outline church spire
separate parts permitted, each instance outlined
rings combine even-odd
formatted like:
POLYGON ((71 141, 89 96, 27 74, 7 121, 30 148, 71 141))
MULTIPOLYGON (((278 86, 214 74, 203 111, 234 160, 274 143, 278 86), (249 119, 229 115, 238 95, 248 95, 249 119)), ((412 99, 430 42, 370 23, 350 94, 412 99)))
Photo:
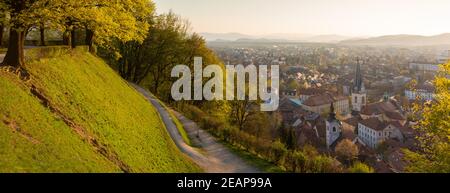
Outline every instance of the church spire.
POLYGON ((331 121, 331 120, 335 120, 336 119, 336 115, 334 105, 334 103, 332 102, 330 107, 330 111, 328 119, 331 121))
POLYGON ((355 71, 354 92, 361 92, 363 89, 363 82, 361 72, 361 66, 360 59, 358 56, 357 60, 356 71, 355 71))

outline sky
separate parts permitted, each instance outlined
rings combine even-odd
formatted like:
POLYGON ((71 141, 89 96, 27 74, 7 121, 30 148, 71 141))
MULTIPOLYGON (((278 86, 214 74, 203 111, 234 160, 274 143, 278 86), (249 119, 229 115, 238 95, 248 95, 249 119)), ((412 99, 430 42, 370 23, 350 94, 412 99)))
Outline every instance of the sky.
POLYGON ((157 8, 157 13, 164 13, 171 10, 182 17, 189 20, 195 32, 225 33, 234 32, 252 35, 285 34, 304 34, 317 35, 334 34, 350 36, 375 36, 397 34, 435 35, 445 33, 450 33, 450 0, 153 0, 157 8))

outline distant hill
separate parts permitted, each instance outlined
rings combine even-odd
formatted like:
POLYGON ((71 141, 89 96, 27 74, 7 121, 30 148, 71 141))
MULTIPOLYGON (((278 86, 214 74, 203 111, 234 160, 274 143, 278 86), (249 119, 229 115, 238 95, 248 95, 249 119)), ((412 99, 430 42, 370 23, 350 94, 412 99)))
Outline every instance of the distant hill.
POLYGON ((200 33, 200 35, 204 37, 206 41, 235 41, 239 39, 249 39, 254 38, 253 36, 239 33, 200 33))
POLYGON ((200 33, 207 41, 212 42, 306 42, 329 43, 336 43, 341 41, 351 39, 355 37, 344 36, 331 34, 327 35, 319 35, 297 34, 281 34, 255 35, 249 35, 238 33, 200 33))
POLYGON ((338 35, 330 34, 332 35, 323 35, 313 36, 305 39, 306 42, 310 42, 327 43, 337 43, 344 40, 348 40, 354 38, 354 37, 338 35))
POLYGON ((245 38, 240 38, 242 39, 238 39, 235 41, 233 42, 246 43, 262 43, 279 42, 289 42, 288 40, 282 39, 273 39, 259 38, 255 39, 245 38))
MULTIPOLYGON (((19 79, 17 75, 11 72, 5 67, 0 67, 0 173, 9 172, 197 172, 201 169, 179 151, 167 132, 155 108, 101 59, 83 50, 71 51, 56 48, 48 53, 55 53, 53 56, 27 62, 26 68, 32 79, 26 81, 19 79)), ((27 50, 27 57, 41 56, 43 52, 38 48, 27 50)))
POLYGON ((352 45, 361 45, 382 46, 384 45, 389 46, 423 46, 446 45, 450 45, 450 33, 433 36, 407 35, 392 35, 376 37, 364 39, 354 40, 345 40, 340 42, 341 44, 352 45))

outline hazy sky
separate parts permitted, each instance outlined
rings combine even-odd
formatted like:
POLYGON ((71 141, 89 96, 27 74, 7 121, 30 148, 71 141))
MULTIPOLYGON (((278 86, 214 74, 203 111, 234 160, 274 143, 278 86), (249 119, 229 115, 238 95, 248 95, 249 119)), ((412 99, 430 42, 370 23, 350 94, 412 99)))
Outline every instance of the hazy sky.
POLYGON ((334 34, 358 36, 363 35, 371 36, 393 34, 407 34, 432 35, 450 32, 450 0, 155 0, 158 14, 171 10, 190 21, 195 32, 217 32, 221 33, 236 32, 257 35, 276 33, 325 34, 334 34))

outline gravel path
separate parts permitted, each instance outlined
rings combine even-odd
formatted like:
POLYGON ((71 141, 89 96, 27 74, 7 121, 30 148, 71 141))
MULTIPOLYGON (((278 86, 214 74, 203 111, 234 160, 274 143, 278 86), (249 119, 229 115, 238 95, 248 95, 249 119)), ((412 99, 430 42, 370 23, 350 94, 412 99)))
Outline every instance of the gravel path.
POLYGON ((131 84, 137 91, 144 95, 147 99, 158 111, 171 137, 179 149, 194 160, 199 166, 203 168, 205 172, 214 173, 258 173, 262 171, 248 164, 243 160, 217 141, 215 138, 205 131, 199 128, 196 123, 188 119, 179 113, 174 111, 173 112, 183 125, 191 140, 200 149, 192 147, 186 144, 179 133, 177 128, 166 109, 160 104, 158 100, 153 97, 149 92, 142 88, 133 84, 131 84), (196 136, 198 132, 199 137, 196 136))

